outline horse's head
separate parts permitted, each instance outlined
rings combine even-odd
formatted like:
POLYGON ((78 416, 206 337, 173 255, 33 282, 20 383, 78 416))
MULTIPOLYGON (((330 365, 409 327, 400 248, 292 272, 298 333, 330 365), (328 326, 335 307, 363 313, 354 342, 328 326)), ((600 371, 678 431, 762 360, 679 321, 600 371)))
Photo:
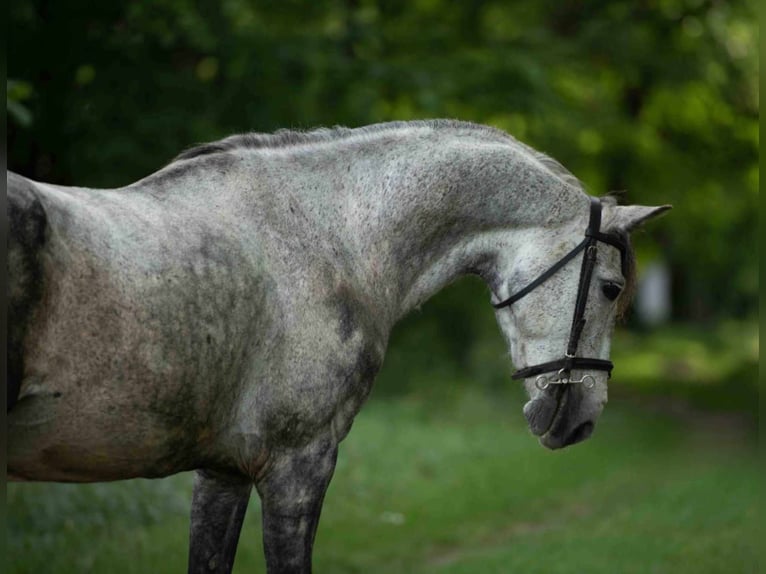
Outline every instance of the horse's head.
POLYGON ((565 225, 546 226, 516 231, 498 258, 494 273, 496 314, 500 326, 510 346, 512 360, 518 370, 513 378, 523 380, 530 397, 523 410, 530 428, 544 446, 555 450, 589 438, 607 399, 607 383, 612 365, 609 360, 611 338, 616 319, 628 304, 635 279, 633 256, 628 238, 630 231, 670 207, 618 206, 609 201, 602 204, 594 199, 589 213, 565 225))

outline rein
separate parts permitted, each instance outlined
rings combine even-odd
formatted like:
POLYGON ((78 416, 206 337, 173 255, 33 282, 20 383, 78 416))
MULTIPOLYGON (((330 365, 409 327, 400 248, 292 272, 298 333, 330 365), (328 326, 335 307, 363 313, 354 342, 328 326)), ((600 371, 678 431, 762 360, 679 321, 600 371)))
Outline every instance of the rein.
POLYGON ((572 324, 566 352, 563 358, 519 369, 512 374, 512 380, 518 380, 536 376, 535 385, 542 391, 552 384, 568 384, 581 383, 587 388, 592 388, 595 384, 594 376, 586 374, 580 379, 571 379, 572 369, 606 371, 610 377, 614 365, 611 361, 595 358, 575 357, 586 320, 584 316, 588 295, 593 273, 597 260, 598 242, 602 242, 620 249, 623 275, 626 275, 626 257, 627 247, 624 241, 614 234, 608 234, 600 232, 602 205, 600 199, 591 197, 589 223, 583 240, 569 252, 529 284, 503 301, 492 305, 496 310, 508 307, 522 298, 546 281, 580 253, 584 251, 572 324), (557 372, 552 377, 544 376, 550 372, 557 372))

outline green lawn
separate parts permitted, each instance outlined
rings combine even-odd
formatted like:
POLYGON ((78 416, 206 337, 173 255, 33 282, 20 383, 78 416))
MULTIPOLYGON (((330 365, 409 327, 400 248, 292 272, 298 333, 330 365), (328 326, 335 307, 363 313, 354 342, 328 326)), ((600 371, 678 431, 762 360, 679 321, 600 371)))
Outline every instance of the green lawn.
MULTIPOLYGON (((315 549, 316 572, 573 573, 756 573, 759 473, 755 458, 755 430, 736 416, 684 410, 682 416, 667 414, 669 410, 612 399, 591 440, 564 451, 548 452, 527 432, 521 412, 522 398, 518 388, 496 391, 467 386, 445 386, 443 391, 392 398, 377 396, 365 407, 342 446, 337 471, 327 497, 315 549)), ((183 475, 163 480, 91 485, 12 484, 8 488, 10 572, 103 572, 114 573, 181 572, 185 570, 191 476, 183 475)), ((264 572, 257 498, 253 498, 243 531, 235 572, 264 572)))

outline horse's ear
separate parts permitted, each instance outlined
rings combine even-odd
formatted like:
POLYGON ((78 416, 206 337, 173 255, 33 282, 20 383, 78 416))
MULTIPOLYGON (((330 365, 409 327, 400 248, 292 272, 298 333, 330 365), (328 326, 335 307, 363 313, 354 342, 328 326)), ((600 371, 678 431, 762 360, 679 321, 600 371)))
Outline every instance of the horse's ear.
POLYGON ((610 226, 629 232, 644 224, 647 221, 654 218, 671 209, 672 205, 655 206, 651 206, 629 205, 631 206, 616 206, 613 208, 614 212, 613 219, 610 226))

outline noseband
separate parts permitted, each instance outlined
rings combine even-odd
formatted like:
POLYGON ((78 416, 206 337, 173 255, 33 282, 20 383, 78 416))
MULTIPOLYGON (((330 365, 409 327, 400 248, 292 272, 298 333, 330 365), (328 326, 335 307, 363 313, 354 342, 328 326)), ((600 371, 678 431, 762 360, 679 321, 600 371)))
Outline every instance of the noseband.
POLYGON ((622 273, 626 276, 626 259, 627 247, 624 241, 614 234, 605 234, 600 231, 602 204, 599 199, 591 197, 589 222, 583 241, 529 284, 505 300, 492 306, 496 309, 502 309, 515 303, 546 281, 582 251, 584 255, 581 268, 577 296, 567 349, 564 358, 520 369, 513 373, 512 379, 517 380, 537 376, 535 384, 542 391, 551 384, 565 384, 582 383, 587 388, 592 388, 595 384, 595 378, 586 374, 580 379, 572 379, 570 375, 573 369, 606 371, 610 377, 614 365, 611 361, 593 358, 577 357, 575 356, 583 329, 586 321, 584 315, 591 281, 597 258, 598 241, 606 243, 619 249, 621 253, 622 273), (548 377, 542 374, 556 371, 556 375, 548 377))

